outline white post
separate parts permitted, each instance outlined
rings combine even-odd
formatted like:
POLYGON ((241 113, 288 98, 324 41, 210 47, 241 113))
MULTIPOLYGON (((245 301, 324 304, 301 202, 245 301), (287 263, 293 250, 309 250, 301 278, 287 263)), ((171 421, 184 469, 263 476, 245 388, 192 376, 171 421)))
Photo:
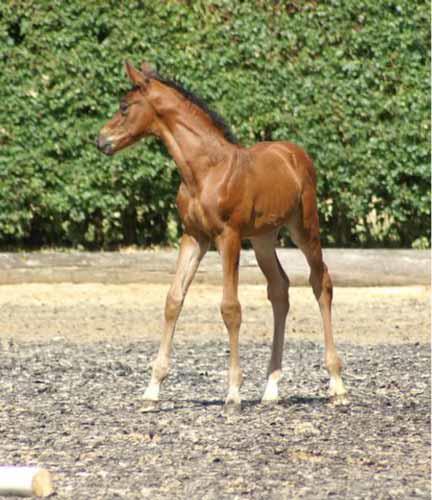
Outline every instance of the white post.
POLYGON ((46 497, 53 493, 53 487, 50 473, 46 469, 35 467, 7 466, 0 466, 0 496, 23 496, 21 497, 31 496, 46 497))

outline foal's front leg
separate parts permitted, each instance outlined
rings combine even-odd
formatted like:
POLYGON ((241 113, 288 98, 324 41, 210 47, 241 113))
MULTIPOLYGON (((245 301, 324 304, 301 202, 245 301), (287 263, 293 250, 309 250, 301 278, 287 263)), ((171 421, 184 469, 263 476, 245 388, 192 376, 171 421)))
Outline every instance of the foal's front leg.
POLYGON ((241 306, 238 300, 238 272, 241 244, 241 240, 238 234, 232 231, 227 231, 217 239, 218 249, 222 257, 223 273, 223 296, 221 306, 221 313, 229 335, 230 350, 228 384, 229 386, 224 408, 224 413, 238 413, 241 409, 240 389, 242 382, 242 372, 240 367, 239 350, 239 333, 241 322, 241 306))
POLYGON ((205 239, 200 240, 188 234, 184 234, 181 239, 179 256, 178 258, 175 277, 171 287, 167 295, 165 307, 165 317, 163 331, 160 346, 157 356, 152 364, 152 372, 151 379, 144 394, 144 406, 143 410, 151 410, 158 407, 160 386, 163 381, 168 375, 171 355, 173 337, 177 320, 179 315, 188 289, 198 268, 200 262, 209 247, 209 241, 205 239))

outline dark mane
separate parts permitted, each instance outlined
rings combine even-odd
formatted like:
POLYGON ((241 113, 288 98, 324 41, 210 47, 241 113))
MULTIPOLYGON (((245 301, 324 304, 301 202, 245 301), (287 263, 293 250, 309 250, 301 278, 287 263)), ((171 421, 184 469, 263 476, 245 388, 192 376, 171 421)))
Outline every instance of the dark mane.
POLYGON ((210 109, 203 99, 190 91, 184 88, 182 84, 174 80, 168 79, 157 74, 152 74, 153 78, 170 87, 176 90, 195 105, 197 106, 209 116, 216 127, 223 135, 226 140, 233 144, 238 144, 238 140, 224 119, 216 112, 210 109))

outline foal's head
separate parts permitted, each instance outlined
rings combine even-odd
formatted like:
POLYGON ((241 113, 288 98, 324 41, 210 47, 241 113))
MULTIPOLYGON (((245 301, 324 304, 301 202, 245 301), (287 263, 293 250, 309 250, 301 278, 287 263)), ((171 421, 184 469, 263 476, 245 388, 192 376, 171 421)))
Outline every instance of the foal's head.
POLYGON ((143 137, 152 133, 152 126, 155 116, 155 111, 147 97, 152 71, 148 65, 142 64, 142 71, 136 70, 130 63, 126 62, 125 66, 127 74, 133 85, 133 89, 128 92, 120 101, 119 109, 112 118, 101 130, 96 142, 97 147, 105 154, 110 155, 133 144, 143 137))

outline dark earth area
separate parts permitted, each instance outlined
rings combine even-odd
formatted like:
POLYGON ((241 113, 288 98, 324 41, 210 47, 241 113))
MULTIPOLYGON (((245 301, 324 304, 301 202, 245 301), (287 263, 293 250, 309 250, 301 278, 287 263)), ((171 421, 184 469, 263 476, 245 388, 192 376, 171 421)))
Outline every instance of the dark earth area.
POLYGON ((327 374, 323 365, 323 350, 318 310, 308 289, 293 289, 280 404, 273 406, 260 404, 270 350, 271 316, 263 287, 243 287, 244 321, 241 350, 244 375, 242 415, 225 417, 221 413, 226 387, 227 341, 217 309, 220 288, 196 286, 185 308, 177 334, 171 375, 163 388, 160 412, 143 413, 142 395, 150 374, 149 363, 157 348, 164 290, 149 286, 139 287, 21 285, 0 288, 1 349, 0 354, 0 460, 1 464, 42 465, 52 472, 57 498, 66 499, 181 499, 223 499, 358 498, 383 499, 430 498, 430 393, 429 294, 426 288, 386 289, 338 289, 335 295, 335 333, 345 366, 344 376, 351 400, 349 406, 333 406, 327 399, 327 374))

